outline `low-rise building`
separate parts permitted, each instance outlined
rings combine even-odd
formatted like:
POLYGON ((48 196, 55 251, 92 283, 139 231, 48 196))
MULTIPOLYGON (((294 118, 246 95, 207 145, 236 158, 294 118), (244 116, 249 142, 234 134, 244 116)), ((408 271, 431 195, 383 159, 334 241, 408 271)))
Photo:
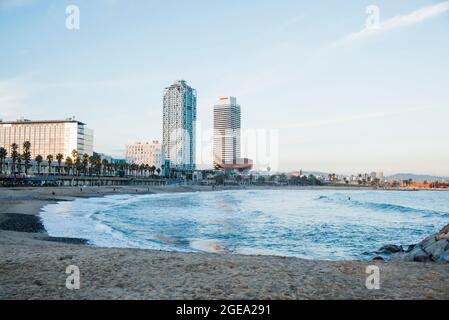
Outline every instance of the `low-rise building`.
POLYGON ((55 158, 57 154, 62 154, 64 158, 72 155, 72 151, 76 150, 79 155, 87 154, 92 157, 93 151, 93 131, 87 128, 85 124, 72 118, 62 120, 30 120, 22 119, 15 121, 0 121, 0 146, 6 149, 9 157, 11 154, 11 145, 16 142, 19 154, 23 152, 23 145, 26 141, 30 142, 30 148, 31 158, 34 159, 37 155, 41 155, 45 159, 49 154, 55 158))
POLYGON ((142 143, 140 142, 126 145, 126 152, 125 157, 127 162, 131 164, 136 164, 141 165, 141 164, 153 166, 153 164, 156 168, 160 168, 162 164, 162 160, 161 145, 158 140, 153 140, 155 141, 142 143))

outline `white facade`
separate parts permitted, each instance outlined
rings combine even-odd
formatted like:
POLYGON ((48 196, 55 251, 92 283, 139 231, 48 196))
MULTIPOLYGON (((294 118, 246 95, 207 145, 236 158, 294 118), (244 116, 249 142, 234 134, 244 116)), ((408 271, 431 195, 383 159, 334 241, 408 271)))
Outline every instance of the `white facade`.
POLYGON ((156 168, 160 168, 162 163, 161 145, 159 141, 155 140, 151 142, 130 144, 126 145, 126 152, 125 157, 127 162, 131 164, 139 164, 137 165, 145 164, 151 166, 155 166, 156 168))
POLYGON ((214 107, 214 165, 221 164, 236 164, 238 159, 240 158, 241 141, 241 109, 237 102, 236 98, 228 96, 229 97, 221 97, 218 103, 214 107))
POLYGON ((9 157, 11 154, 11 144, 16 143, 18 147, 19 154, 23 152, 23 143, 28 140, 31 144, 31 158, 41 155, 45 159, 47 155, 53 155, 55 159, 57 154, 61 153, 65 159, 67 156, 71 156, 72 150, 76 150, 81 157, 84 153, 92 157, 93 151, 93 131, 87 128, 84 123, 70 119, 65 120, 57 120, 53 121, 49 120, 39 121, 21 120, 10 122, 6 122, 0 121, 0 146, 6 149, 9 157))
POLYGON ((195 170, 195 142, 196 134, 195 130, 196 120, 196 107, 197 99, 196 90, 187 85, 186 81, 180 80, 164 90, 163 101, 163 137, 162 156, 164 160, 169 160, 171 168, 182 170, 195 170))

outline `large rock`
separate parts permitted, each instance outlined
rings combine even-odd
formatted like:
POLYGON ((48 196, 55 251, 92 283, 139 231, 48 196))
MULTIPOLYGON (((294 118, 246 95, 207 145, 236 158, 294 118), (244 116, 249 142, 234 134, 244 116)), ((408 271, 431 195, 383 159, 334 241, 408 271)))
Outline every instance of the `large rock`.
POLYGON ((430 261, 431 259, 430 255, 425 251, 423 249, 420 245, 418 245, 409 252, 407 253, 398 253, 393 255, 391 261, 410 261, 423 262, 430 261))
POLYGON ((426 247, 436 242, 436 238, 437 234, 432 234, 434 235, 431 235, 426 238, 419 243, 422 247, 426 247))
POLYGON ((402 246, 392 245, 386 245, 379 249, 376 253, 392 254, 389 259, 391 261, 412 261, 425 262, 430 261, 449 262, 449 224, 448 224, 436 234, 431 235, 427 237, 419 243, 415 245, 409 245, 405 251, 402 246))
POLYGON ((381 256, 374 256, 376 257, 372 258, 372 261, 384 261, 385 259, 381 256))
POLYGON ((440 255, 437 261, 441 263, 449 263, 449 250, 447 251, 446 251, 440 255))
POLYGON ((409 261, 413 261, 413 256, 407 253, 400 252, 391 255, 389 261, 394 262, 400 262, 409 261))
POLYGON ((389 244, 391 245, 385 245, 380 248, 377 252, 378 253, 393 253, 402 252, 404 251, 402 246, 395 245, 389 244))
POLYGON ((440 255, 444 253, 445 251, 449 249, 449 243, 447 240, 443 239, 444 240, 437 241, 423 248, 425 252, 426 252, 431 256, 432 260, 437 261, 438 261, 440 255))
POLYGON ((449 233, 449 224, 447 225, 440 230, 439 234, 444 234, 449 233))
POLYGON ((449 233, 442 233, 436 236, 436 240, 439 241, 445 239, 445 240, 449 240, 449 233))
POLYGON ((425 262, 430 260, 430 256, 426 251, 425 252, 421 246, 416 246, 413 250, 406 254, 408 256, 407 257, 406 261, 410 261, 425 262))

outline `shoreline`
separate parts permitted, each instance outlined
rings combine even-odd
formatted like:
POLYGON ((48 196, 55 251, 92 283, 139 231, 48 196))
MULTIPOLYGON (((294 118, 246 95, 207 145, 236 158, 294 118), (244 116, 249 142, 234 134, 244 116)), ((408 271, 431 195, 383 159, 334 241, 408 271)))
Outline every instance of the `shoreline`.
MULTIPOLYGON (((16 213, 0 208, 0 231, 10 231, 22 233, 32 233, 45 236, 39 237, 48 241, 78 244, 88 244, 88 239, 77 238, 53 237, 49 235, 40 219, 39 215, 43 207, 49 204, 65 201, 73 201, 79 198, 100 198, 112 195, 139 195, 163 193, 215 192, 233 190, 339 190, 343 191, 366 190, 389 191, 419 191, 417 190, 381 189, 365 186, 343 186, 339 187, 331 186, 283 186, 279 187, 267 186, 253 186, 249 187, 231 186, 219 186, 214 189, 210 186, 169 185, 170 186, 108 186, 68 187, 9 187, 0 188, 0 204, 12 205, 13 211, 22 211, 16 213), (26 195, 14 196, 11 195, 12 192, 17 193, 22 191, 26 195), (6 191, 12 191, 8 196, 2 195, 6 191)), ((421 191, 431 191, 429 190, 418 190, 421 191)))
MULTIPOLYGON (((82 191, 77 187, 0 188, 0 299, 306 299, 449 299, 449 269, 446 265, 431 263, 367 261, 333 261, 311 260, 289 257, 203 253, 182 253, 144 249, 104 248, 85 244, 87 240, 49 237, 39 219, 39 212, 46 204, 86 197, 100 197, 117 194, 142 194, 180 192, 213 191, 211 187, 187 186, 144 187, 134 186, 119 186, 115 187, 84 187, 82 191), (384 275, 382 290, 368 290, 365 286, 367 265, 378 265, 384 275), (65 268, 71 264, 79 266, 81 273, 82 289, 72 291, 65 288, 65 268)), ((333 187, 305 187, 281 188, 276 186, 275 190, 342 189, 333 187)), ((215 191, 238 189, 234 187, 215 188, 215 191)), ((269 187, 257 187, 252 189, 274 189, 269 187)), ((362 190, 358 187, 348 190, 362 190)))

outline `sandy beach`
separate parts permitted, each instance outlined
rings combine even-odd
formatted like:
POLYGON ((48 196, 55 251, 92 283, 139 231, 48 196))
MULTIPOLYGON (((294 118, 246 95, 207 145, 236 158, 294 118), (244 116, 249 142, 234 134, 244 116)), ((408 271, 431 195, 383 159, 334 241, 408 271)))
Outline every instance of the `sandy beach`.
POLYGON ((179 253, 149 250, 102 248, 87 245, 83 239, 52 238, 47 235, 38 216, 40 209, 44 205, 58 201, 70 201, 78 197, 99 197, 111 194, 137 194, 167 192, 211 191, 210 187, 173 186, 163 187, 130 187, 114 187, 66 188, 0 188, 0 299, 449 299, 449 268, 447 264, 407 262, 355 261, 336 262, 267 256, 251 256, 224 254, 194 253, 179 253), (68 265, 77 265, 80 270, 81 286, 79 290, 68 290, 65 285, 67 276, 65 272, 68 265), (380 269, 380 290, 368 290, 365 285, 367 265, 377 265, 380 269))

